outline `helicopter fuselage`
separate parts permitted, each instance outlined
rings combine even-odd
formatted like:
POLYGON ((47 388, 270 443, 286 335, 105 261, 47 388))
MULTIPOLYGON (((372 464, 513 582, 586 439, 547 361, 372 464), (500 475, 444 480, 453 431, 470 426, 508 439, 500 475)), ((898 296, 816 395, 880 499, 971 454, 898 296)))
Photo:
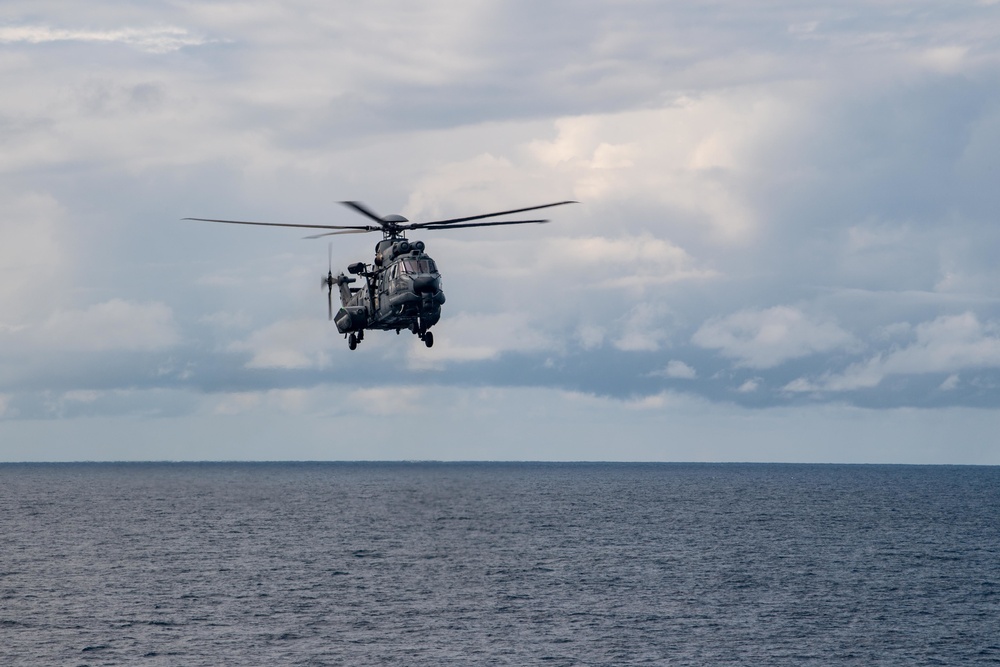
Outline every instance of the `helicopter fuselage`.
POLYGON ((377 244, 374 262, 370 266, 360 262, 350 266, 348 270, 363 279, 359 287, 350 287, 358 280, 341 273, 335 280, 339 288, 342 307, 333 318, 338 331, 348 337, 350 348, 354 349, 363 338, 365 329, 409 331, 417 335, 429 348, 434 342, 429 329, 439 321, 445 297, 441 287, 441 276, 433 259, 425 253, 423 241, 411 243, 405 238, 383 239, 377 244))

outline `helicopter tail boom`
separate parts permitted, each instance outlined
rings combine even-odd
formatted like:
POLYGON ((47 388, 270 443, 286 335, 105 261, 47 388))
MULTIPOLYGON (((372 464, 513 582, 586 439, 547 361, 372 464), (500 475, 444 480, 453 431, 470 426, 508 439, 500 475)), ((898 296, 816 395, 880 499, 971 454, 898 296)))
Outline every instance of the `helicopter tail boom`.
POLYGON ((356 282, 356 279, 348 277, 342 273, 334 280, 339 287, 340 296, 342 305, 346 307, 350 304, 350 301, 353 294, 349 284, 356 282))

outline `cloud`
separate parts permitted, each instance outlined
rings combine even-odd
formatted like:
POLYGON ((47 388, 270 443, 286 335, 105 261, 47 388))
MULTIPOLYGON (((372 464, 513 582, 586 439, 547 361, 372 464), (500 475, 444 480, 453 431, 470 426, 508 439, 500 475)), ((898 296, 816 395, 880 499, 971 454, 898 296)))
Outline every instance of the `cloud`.
MULTIPOLYGON (((523 298, 541 288, 575 295, 592 294, 603 302, 625 289, 633 297, 681 284, 694 284, 712 281, 720 277, 717 271, 702 265, 685 250, 666 239, 656 237, 649 233, 641 234, 567 236, 562 234, 540 238, 516 239, 527 234, 494 232, 497 236, 475 241, 437 237, 428 240, 428 252, 436 254, 441 247, 446 251, 442 265, 446 280, 453 274, 467 275, 469 280, 492 283, 484 287, 491 292, 501 290, 518 298, 529 309, 534 303, 547 308, 553 304, 523 298)), ((571 212, 552 222, 564 230, 576 224, 571 212)))
POLYGON ((420 414, 422 405, 422 401, 428 390, 424 387, 398 386, 389 386, 377 388, 356 390, 347 395, 347 401, 357 410, 365 414, 381 417, 387 417, 400 414, 409 415, 420 414))
POLYGON ((592 325, 581 325, 576 331, 574 336, 583 350, 591 350, 600 347, 604 342, 606 333, 603 327, 592 325))
POLYGON ((482 361, 496 359, 506 352, 540 352, 558 349, 558 343, 541 331, 534 329, 521 313, 513 312, 490 314, 476 314, 461 312, 449 317, 433 329, 435 341, 433 348, 426 348, 423 343, 413 337, 408 352, 408 365, 414 369, 442 369, 447 363, 482 361))
POLYGON ((893 352, 887 356, 884 363, 885 371, 893 373, 912 373, 945 372, 984 367, 1000 367, 1000 325, 993 322, 982 323, 974 312, 966 312, 959 315, 946 315, 918 325, 915 330, 916 340, 912 346, 893 352))
POLYGON ((272 390, 251 392, 229 392, 213 395, 205 399, 207 411, 214 415, 225 416, 236 416, 263 411, 271 411, 288 415, 299 415, 316 409, 319 405, 315 392, 299 389, 272 390))
POLYGON ((814 382, 801 377, 785 388, 789 391, 804 392, 820 391, 843 392, 877 387, 888 376, 939 373, 950 374, 939 387, 944 391, 954 390, 958 385, 958 371, 1000 368, 1000 326, 995 323, 982 323, 974 313, 967 312, 962 314, 943 316, 916 326, 914 330, 915 340, 910 344, 875 356, 865 361, 853 364, 841 373, 829 374, 814 382))
POLYGON ((716 278, 718 273, 710 269, 697 267, 696 262, 685 250, 665 239, 657 238, 648 233, 641 236, 565 238, 554 238, 541 243, 539 258, 550 270, 564 275, 568 273, 581 282, 591 280, 596 288, 640 288, 652 285, 674 283, 684 281, 700 281, 716 278))
POLYGON ((182 338, 170 308, 161 302, 134 303, 119 299, 113 299, 81 310, 67 310, 54 312, 39 327, 26 330, 23 334, 29 334, 32 347, 48 351, 68 351, 91 352, 116 351, 151 351, 167 349, 178 344, 182 338))
POLYGON ((329 345, 329 323, 323 320, 306 320, 279 321, 251 333, 246 339, 231 343, 228 347, 229 351, 251 354, 246 368, 271 369, 317 369, 326 367, 330 364, 329 345))
POLYGON ((918 58, 920 62, 932 70, 949 74, 961 71, 965 65, 968 47, 963 45, 954 45, 952 46, 939 46, 925 50, 918 58))
POLYGON ((254 411, 261 405, 263 398, 261 392, 234 392, 213 397, 213 401, 215 405, 213 409, 214 414, 221 415, 238 415, 254 411))
MULTIPOLYGON (((84 418, 96 419, 129 417, 135 419, 133 423, 138 424, 142 419, 161 418, 169 419, 192 414, 198 402, 191 394, 174 389, 129 387, 108 389, 75 389, 66 391, 50 390, 35 392, 18 391, 8 396, 6 411, 0 410, 0 418, 10 421, 31 422, 55 420, 74 420, 84 418)), ((66 444, 73 444, 71 438, 66 444)))
POLYGON ((624 401, 623 406, 629 410, 636 410, 661 412, 667 409, 676 409, 691 402, 689 397, 671 392, 664 391, 657 394, 645 396, 624 401))
POLYGON ((669 317, 669 311, 662 306, 645 303, 639 303, 627 314, 622 325, 620 337, 614 341, 614 345, 617 349, 625 351, 658 351, 669 337, 669 326, 666 321, 669 317))
POLYGON ((66 217, 66 211, 52 195, 38 192, 14 193, 5 188, 0 194, 0 198, 4 203, 4 216, 0 226, 0 332, 6 327, 22 326, 43 314, 54 302, 58 303, 65 286, 65 280, 72 274, 74 266, 60 233, 66 217))
POLYGON ((656 376, 674 379, 680 379, 693 380, 697 378, 697 373, 695 369, 684 362, 679 360, 673 359, 668 362, 667 366, 663 369, 652 373, 651 375, 656 376))
POLYGON ((711 320, 700 327, 692 337, 692 342, 700 347, 719 350, 722 355, 737 360, 738 365, 753 368, 763 369, 775 367, 789 360, 814 354, 848 347, 855 343, 854 337, 831 321, 811 319, 804 313, 796 308, 785 306, 778 306, 758 311, 745 310, 723 318, 711 320))
POLYGON ((191 33, 186 29, 172 26, 152 27, 129 27, 107 30, 93 30, 57 28, 45 25, 0 26, 0 43, 16 44, 23 43, 35 45, 56 42, 75 42, 121 44, 152 53, 162 54, 176 51, 185 47, 203 45, 214 41, 191 33))
POLYGON ((657 203, 689 226, 686 233, 696 230, 713 241, 728 243, 746 238, 757 226, 753 210, 729 178, 749 167, 750 152, 760 135, 773 131, 787 113, 763 91, 712 94, 697 98, 682 98, 660 108, 567 118, 556 121, 557 136, 551 141, 535 141, 528 146, 531 155, 548 169, 573 180, 574 196, 590 204, 634 200, 657 203))
POLYGON ((939 388, 943 391, 953 391, 958 387, 960 382, 960 378, 958 374, 952 374, 945 379, 941 384, 939 388))
MULTIPOLYGON (((572 7, 387 0, 350 9, 317 2, 87 4, 9 0, 7 15, 33 18, 3 25, 0 82, 13 93, 0 100, 4 219, 0 224, 0 371, 6 416, 149 415, 158 400, 235 424, 262 412, 344 419, 332 398, 359 390, 328 384, 349 373, 371 393, 344 401, 355 409, 398 398, 417 411, 456 402, 523 435, 522 409, 536 410, 532 433, 560 430, 545 414, 582 387, 601 399, 570 415, 613 433, 642 414, 646 430, 634 434, 654 443, 679 389, 700 408, 698 428, 736 403, 763 411, 785 404, 789 421, 835 404, 890 406, 995 405, 998 284, 1000 111, 996 4, 967 3, 934 13, 900 10, 898 3, 796 4, 587 3, 572 7), (178 226, 176 219, 190 215, 329 224, 358 223, 337 201, 355 198, 414 219, 456 216, 565 199, 582 203, 544 212, 549 225, 428 233, 423 239, 442 268, 448 301, 431 350, 411 337, 373 331, 353 354, 326 320, 317 278, 326 272, 326 248, 289 230, 178 226), (516 385, 532 398, 493 405, 488 394, 516 385), (431 378, 435 396, 406 394, 431 378)), ((372 237, 335 237, 334 266, 371 257, 372 237)), ((432 446, 459 454, 477 426, 471 417, 465 432, 456 426, 432 446)), ((413 422, 389 410, 380 421, 390 430, 413 422)))

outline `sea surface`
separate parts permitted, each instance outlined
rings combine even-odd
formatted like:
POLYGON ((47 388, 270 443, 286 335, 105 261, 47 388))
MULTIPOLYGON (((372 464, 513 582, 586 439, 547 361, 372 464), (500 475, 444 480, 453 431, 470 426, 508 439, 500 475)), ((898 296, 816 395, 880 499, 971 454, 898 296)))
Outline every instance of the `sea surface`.
POLYGON ((982 665, 1000 663, 1000 467, 683 464, 330 463, 190 464, 0 464, 0 665, 254 666, 265 665, 982 665))

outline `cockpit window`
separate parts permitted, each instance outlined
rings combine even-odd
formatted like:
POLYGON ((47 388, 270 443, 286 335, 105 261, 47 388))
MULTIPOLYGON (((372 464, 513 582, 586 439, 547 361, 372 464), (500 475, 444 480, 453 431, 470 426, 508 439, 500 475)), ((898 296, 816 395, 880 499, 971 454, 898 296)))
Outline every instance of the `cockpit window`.
POLYGON ((403 259, 399 265, 403 273, 433 273, 437 271, 435 264, 433 260, 425 259, 420 260, 412 259, 403 259))

